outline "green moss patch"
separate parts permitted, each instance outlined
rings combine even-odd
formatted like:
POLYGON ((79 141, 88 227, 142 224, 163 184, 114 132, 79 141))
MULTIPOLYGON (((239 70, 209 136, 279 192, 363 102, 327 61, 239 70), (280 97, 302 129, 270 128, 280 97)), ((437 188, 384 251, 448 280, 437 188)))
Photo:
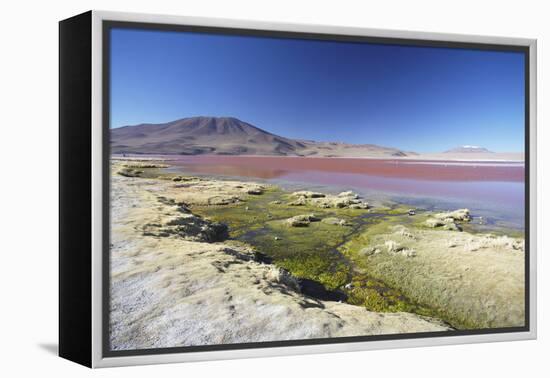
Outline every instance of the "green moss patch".
POLYGON ((338 290, 345 293, 348 303, 364 307, 371 311, 386 312, 413 312, 423 315, 435 315, 429 308, 416 304, 399 291, 390 287, 380 279, 375 279, 356 269, 356 255, 348 253, 351 249, 369 244, 367 229, 375 233, 387 232, 393 225, 414 222, 414 218, 407 215, 408 208, 403 206, 380 208, 370 212, 357 209, 323 209, 308 205, 302 206, 290 206, 291 195, 279 189, 273 188, 260 196, 250 197, 244 204, 219 207, 194 207, 193 212, 218 222, 223 222, 229 225, 231 237, 254 246, 257 250, 269 256, 275 264, 289 271, 296 277, 320 282, 328 290, 338 290), (345 220, 345 225, 316 222, 312 222, 306 227, 289 227, 286 219, 302 214, 314 214, 320 218, 332 217, 345 220))

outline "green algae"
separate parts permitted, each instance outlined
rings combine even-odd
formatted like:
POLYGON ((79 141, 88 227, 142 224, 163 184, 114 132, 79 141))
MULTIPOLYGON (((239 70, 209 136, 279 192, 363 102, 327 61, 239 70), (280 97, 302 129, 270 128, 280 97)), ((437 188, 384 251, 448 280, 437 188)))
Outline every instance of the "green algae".
POLYGON ((332 291, 340 289, 348 282, 350 273, 350 266, 343 262, 334 259, 324 258, 321 256, 299 256, 297 257, 279 259, 277 265, 287 270, 297 277, 312 280, 320 283, 328 290, 332 291))
POLYGON ((381 312, 406 312, 415 313, 421 315, 435 317, 435 312, 426 306, 419 305, 404 295, 400 291, 390 287, 382 281, 365 274, 356 273, 352 280, 350 288, 345 292, 348 296, 347 302, 351 304, 362 306, 372 311, 381 312))
MULTIPOLYGON (((271 188, 259 196, 250 197, 244 204, 213 207, 194 207, 193 212, 214 221, 223 222, 229 226, 231 236, 236 239, 248 243, 271 258, 275 264, 289 271, 298 278, 304 278, 316 281, 322 284, 329 290, 335 290, 344 285, 348 280, 350 269, 349 264, 342 255, 337 252, 336 248, 346 240, 355 231, 353 226, 332 225, 321 222, 311 222, 308 227, 292 227, 287 224, 286 219, 303 214, 314 214, 322 218, 331 216, 335 216, 335 209, 322 209, 311 206, 291 206, 287 204, 293 199, 283 191, 271 188)), ((338 217, 353 223, 354 215, 359 214, 358 210, 338 211, 338 217)))
POLYGON ((244 204, 223 206, 194 207, 192 212, 218 222, 225 222, 229 227, 231 236, 235 239, 248 244, 270 257, 273 263, 289 271, 296 277, 315 281, 321 284, 329 291, 338 291, 345 294, 347 303, 364 307, 369 310, 380 312, 412 312, 426 316, 433 316, 434 312, 427 307, 415 303, 398 290, 389 286, 381 279, 377 279, 357 269, 357 264, 360 259, 358 255, 346 253, 345 246, 357 241, 357 247, 365 245, 366 241, 358 239, 366 229, 372 229, 376 232, 386 232, 392 225, 412 222, 412 217, 407 216, 408 208, 403 206, 385 207, 370 211, 358 209, 325 209, 309 205, 299 206, 287 205, 294 199, 291 195, 278 188, 272 187, 260 196, 250 196, 244 204), (300 214, 315 214, 318 218, 335 217, 346 220, 346 225, 328 224, 321 222, 312 222, 306 227, 290 227, 284 220, 300 214))

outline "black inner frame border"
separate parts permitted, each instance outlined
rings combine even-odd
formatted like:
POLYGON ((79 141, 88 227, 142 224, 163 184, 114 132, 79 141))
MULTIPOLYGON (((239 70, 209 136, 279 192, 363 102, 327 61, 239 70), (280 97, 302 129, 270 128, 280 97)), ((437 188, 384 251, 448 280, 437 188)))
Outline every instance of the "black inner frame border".
POLYGON ((530 46, 496 44, 473 42, 457 42, 401 38, 377 37, 316 33, 203 26, 105 20, 102 23, 102 176, 103 183, 102 194, 102 230, 103 234, 102 253, 102 357, 115 357, 198 352, 284 347, 376 341, 492 334, 530 332, 530 174, 530 46), (525 105, 524 109, 525 123, 524 128, 525 144, 524 149, 525 183, 525 226, 524 230, 525 246, 525 319, 523 327, 513 327, 396 334, 324 338, 244 343, 124 350, 111 350, 110 345, 110 138, 110 56, 111 49, 110 31, 115 28, 155 31, 186 32, 209 34, 273 38, 300 39, 323 41, 333 41, 419 47, 430 47, 524 53, 524 92, 525 105))

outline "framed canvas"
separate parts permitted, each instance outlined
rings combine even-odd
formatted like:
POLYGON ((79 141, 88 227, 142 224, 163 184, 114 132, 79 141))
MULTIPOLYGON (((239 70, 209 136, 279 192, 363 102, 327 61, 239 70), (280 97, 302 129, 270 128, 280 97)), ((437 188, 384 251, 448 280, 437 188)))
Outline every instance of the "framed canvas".
POLYGON ((414 32, 91 11, 60 22, 60 184, 59 355, 89 367, 113 366, 530 339, 536 336, 536 41, 527 39, 414 32))

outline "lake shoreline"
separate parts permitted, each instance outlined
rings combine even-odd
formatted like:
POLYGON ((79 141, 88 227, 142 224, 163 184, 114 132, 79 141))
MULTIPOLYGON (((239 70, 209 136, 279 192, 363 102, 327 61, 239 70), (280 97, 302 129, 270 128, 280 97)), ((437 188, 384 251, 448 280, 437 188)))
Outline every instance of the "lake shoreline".
MULTIPOLYGON (((296 286, 296 278, 273 265, 261 262, 256 252, 246 244, 226 239, 221 231, 216 229, 215 223, 196 216, 184 208, 180 200, 172 196, 174 188, 181 190, 185 180, 175 181, 163 179, 131 177, 150 168, 129 168, 115 162, 112 172, 111 287, 110 325, 111 333, 110 339, 112 350, 121 350, 181 346, 222 344, 334 337, 447 331, 451 329, 439 320, 406 313, 380 313, 369 311, 362 307, 304 296, 296 286), (125 168, 122 175, 116 173, 125 168)), ((204 181, 200 184, 231 198, 238 192, 250 197, 243 190, 258 188, 255 184, 233 182, 232 187, 226 193, 217 189, 228 188, 227 182, 220 184, 204 181)), ((196 194, 197 203, 213 198, 196 194)))
MULTIPOLYGON (((198 156, 181 156, 169 159, 170 171, 175 172, 179 171, 199 176, 250 181, 259 181, 280 186, 289 190, 312 189, 331 192, 353 190, 372 201, 407 203, 412 207, 423 207, 443 210, 447 209, 467 207, 482 221, 522 230, 525 225, 525 189, 524 185, 525 171, 523 164, 495 163, 420 162, 389 159, 357 159, 285 157, 256 157, 202 155, 198 156)), ((160 159, 160 157, 144 156, 135 159, 160 159)))
MULTIPOLYGON (((347 295, 362 305, 353 305, 304 297, 300 290, 292 290, 296 279, 273 265, 259 262, 256 249, 233 238, 217 240, 216 219, 218 209, 246 211, 254 215, 254 203, 260 198, 269 198, 269 188, 262 184, 238 181, 219 181, 172 174, 165 178, 161 172, 166 164, 159 162, 140 166, 134 162, 113 161, 113 180, 115 211, 113 221, 114 249, 112 263, 115 273, 111 292, 114 299, 112 326, 113 331, 112 343, 115 349, 141 348, 147 345, 201 345, 205 343, 255 341, 273 339, 323 337, 338 335, 364 335, 386 333, 400 333, 450 329, 435 319, 406 312, 376 312, 365 310, 364 303, 376 308, 378 297, 374 295, 376 280, 369 280, 364 288, 356 275, 351 282, 345 281, 347 295), (120 312, 136 292, 147 292, 165 299, 166 303, 156 303, 163 311, 174 312, 172 316, 185 323, 185 315, 191 317, 189 306, 205 307, 203 295, 211 289, 199 290, 182 298, 179 290, 188 293, 191 287, 204 285, 200 280, 225 282, 221 277, 229 270, 244 264, 246 271, 255 272, 250 280, 261 284, 245 284, 239 277, 233 278, 243 290, 240 299, 275 296, 292 310, 290 318, 315 320, 315 316, 323 318, 327 308, 347 319, 338 325, 332 324, 328 333, 319 328, 302 331, 292 328, 291 334, 282 327, 266 335, 252 334, 237 336, 225 326, 220 325, 220 332, 225 338, 217 339, 212 335, 199 338, 190 332, 178 343, 167 334, 151 344, 145 337, 135 341, 136 331, 130 323, 139 321, 137 317, 129 322, 120 312), (196 276, 194 281, 185 280, 175 283, 171 276, 174 270, 184 269, 172 261, 176 257, 187 263, 191 260, 204 267, 215 267, 208 275, 196 276), (311 301, 322 304, 317 315, 306 314, 302 307, 296 308, 296 302, 311 301), (182 230, 194 223, 212 233, 193 235, 192 240, 182 230), (197 211, 206 215, 190 222, 180 219, 182 214, 187 218, 196 216, 197 211), (269 288, 270 294, 258 294, 258 285, 269 288), (174 305, 170 300, 171 295, 178 297, 179 305, 174 305), (194 296, 202 298, 192 305, 188 300, 194 296), (373 315, 378 319, 379 328, 373 328, 373 315), (203 251, 200 255, 210 255, 201 262, 197 250, 203 251), (163 164, 160 169, 150 168, 156 164, 163 164), (282 300, 288 296, 292 299, 288 303, 282 300), (135 168, 123 167, 124 163, 135 168), (119 174, 125 168, 126 175, 119 174), (132 195, 139 199, 131 201, 132 195), (157 248, 161 252, 153 253, 157 248)), ((293 214, 310 212, 313 206, 333 223, 314 221, 304 227, 289 227, 282 221, 264 220, 291 239, 294 232, 336 232, 336 236, 346 229, 336 223, 344 219, 327 216, 334 212, 349 220, 358 214, 370 210, 361 204, 346 200, 347 205, 357 205, 358 209, 336 210, 321 207, 339 199, 335 197, 306 198, 305 205, 292 207, 293 214)), ((140 328, 153 326, 155 333, 172 332, 164 326, 169 319, 150 308, 150 300, 145 300, 144 309, 134 308, 135 315, 146 313, 153 325, 140 324, 140 328)), ((376 246, 368 259, 388 258, 401 264, 417 260, 419 256, 406 256, 413 248, 402 248, 395 252, 381 251, 377 253, 376 246)), ((439 240, 442 230, 412 229, 419 240, 439 240)), ((346 254, 355 258, 369 243, 358 249, 352 244, 360 242, 361 234, 347 241, 346 254)), ((290 208, 280 204, 268 204, 266 215, 278 211, 285 215, 290 208)), ((409 239, 403 230, 395 237, 395 230, 391 229, 391 234, 396 243, 404 244, 399 238, 409 239)), ((207 312, 220 307, 220 295, 215 294, 207 312)), ((244 315, 256 306, 249 301, 247 306, 239 306, 240 315, 244 315)), ((512 247, 503 242, 503 251, 490 252, 498 259, 501 253, 509 253, 512 247)), ((457 243, 465 242, 472 243, 470 234, 463 232, 457 243)), ((480 259, 470 252, 466 259, 474 259, 469 263, 474 264, 480 259)), ((330 276, 324 285, 341 285, 330 276)), ((294 262, 289 266, 299 272, 302 267, 294 262)), ((422 243, 418 242, 418 254, 424 255, 422 243)), ((231 322, 233 327, 242 327, 246 324, 231 322)), ((482 238, 474 236, 472 240, 482 243, 482 238)), ((396 298, 388 296, 390 301, 397 300, 397 305, 402 305, 396 298)), ((517 313, 509 322, 517 322, 517 313)), ((383 230, 380 235, 387 235, 389 230, 383 230)), ((293 193, 287 193, 284 198, 290 198, 293 193)), ((303 196, 294 196, 292 200, 297 200, 303 196)), ((183 276, 194 277, 187 272, 183 276)), ((239 268, 238 276, 244 274, 239 268)), ((480 245, 478 249, 488 248, 480 245)), ((224 307, 217 310, 224 312, 224 307)))

